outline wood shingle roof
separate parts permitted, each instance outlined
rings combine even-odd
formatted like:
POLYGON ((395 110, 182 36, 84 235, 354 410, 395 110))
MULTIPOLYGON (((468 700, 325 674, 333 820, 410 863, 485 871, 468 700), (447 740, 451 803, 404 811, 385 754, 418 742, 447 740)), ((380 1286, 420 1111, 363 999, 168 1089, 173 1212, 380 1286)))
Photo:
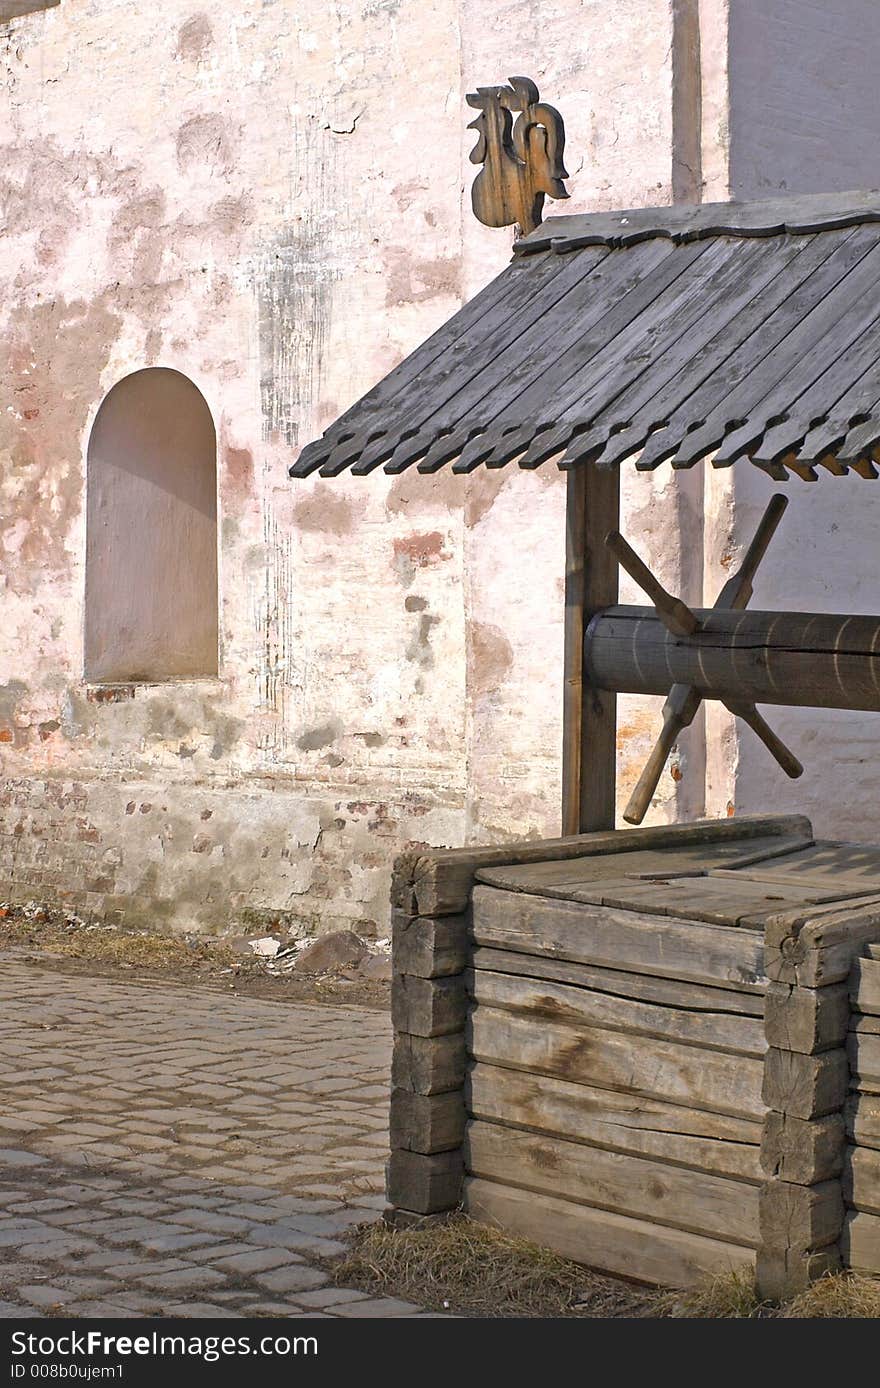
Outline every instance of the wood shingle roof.
POLYGON ((609 468, 636 454, 638 468, 690 467, 709 454, 718 467, 746 458, 781 481, 791 472, 812 480, 817 466, 875 477, 874 452, 880 459, 880 193, 852 193, 752 203, 663 208, 552 218, 517 245, 512 264, 304 451, 290 470, 293 477, 407 470, 468 472, 481 465, 535 468, 554 458, 563 469, 589 459, 609 468))

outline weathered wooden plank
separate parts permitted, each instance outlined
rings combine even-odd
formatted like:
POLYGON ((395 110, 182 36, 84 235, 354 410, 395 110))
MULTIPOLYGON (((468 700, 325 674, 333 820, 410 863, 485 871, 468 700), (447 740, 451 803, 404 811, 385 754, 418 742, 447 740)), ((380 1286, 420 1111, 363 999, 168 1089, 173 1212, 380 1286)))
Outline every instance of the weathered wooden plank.
MULTIPOLYGON (((553 364, 552 406, 549 399, 547 370, 536 373, 533 366, 518 380, 517 421, 535 420, 557 425, 573 405, 581 408, 571 416, 579 420, 589 420, 649 366, 644 344, 649 341, 654 349, 649 358, 653 362, 661 341, 672 342, 700 317, 699 297, 710 298, 713 285, 733 280, 742 271, 737 248, 718 241, 694 255, 694 246, 682 247, 659 266, 613 303, 607 300, 594 332, 573 332, 553 364), (639 327, 636 335, 630 327, 635 321, 639 327)), ((612 257, 612 265, 619 274, 620 257, 612 257)))
MULTIPOLYGON (((584 418, 620 390, 620 382, 644 369, 646 362, 633 353, 631 324, 638 319, 640 342, 682 334, 703 315, 696 300, 701 291, 710 298, 714 288, 741 276, 736 250, 719 242, 708 248, 681 247, 676 255, 656 242, 652 247, 638 247, 640 257, 611 257, 591 283, 574 285, 561 303, 547 306, 542 321, 529 330, 525 352, 521 341, 503 345, 492 365, 473 373, 451 401, 430 418, 429 428, 469 425, 476 410, 489 442, 487 449, 475 453, 466 448, 453 471, 465 471, 496 448, 506 431, 514 432, 520 453, 540 426, 552 436, 551 451, 558 451, 556 424, 570 403, 590 392, 591 401, 584 401, 584 418), (548 381, 554 382, 552 407, 548 408, 548 381), (535 357, 539 357, 544 370, 536 374, 535 357), (645 264, 645 256, 654 257, 654 265, 645 264)), ((522 465, 536 465, 528 454, 522 465)))
POLYGON ((422 1214, 427 1214, 453 1208, 459 1204, 463 1171, 461 1149, 429 1155, 398 1149, 391 1152, 386 1169, 386 1194, 390 1205, 422 1214))
POLYGON ((843 1166, 845 1129, 842 1116, 836 1113, 820 1119, 804 1120, 788 1114, 771 1111, 765 1116, 759 1161, 766 1175, 786 1182, 809 1185, 838 1176, 843 1166))
POLYGON ((880 1079, 869 1077, 860 1077, 852 1076, 851 1081, 850 1088, 859 1093, 865 1095, 880 1095, 880 1079))
POLYGON ((771 981, 787 983, 809 988, 822 987, 848 979, 854 959, 860 956, 866 944, 880 939, 880 898, 873 896, 839 906, 815 907, 768 917, 765 927, 765 957, 767 974, 771 981))
POLYGON ((405 1089, 396 1088, 392 1090, 390 1106, 390 1148, 432 1154, 460 1147, 463 1138, 465 1122, 465 1104, 462 1090, 455 1090, 432 1096, 417 1094, 405 1089))
POLYGON ((762 1097, 767 1108, 802 1119, 820 1118, 839 1110, 846 1096, 849 1074, 846 1052, 842 1049, 831 1050, 812 1056, 770 1047, 765 1058, 762 1097))
POLYGON ((758 1243, 758 1186, 625 1153, 611 1151, 482 1121, 470 1121, 466 1127, 464 1158, 467 1174, 629 1215, 750 1246, 758 1243))
POLYGON ((751 881, 745 874, 732 873, 722 883, 709 876, 681 877, 638 882, 627 878, 605 879, 583 887, 570 886, 565 894, 569 900, 623 910, 637 911, 747 929, 759 929, 768 915, 777 913, 786 907, 796 909, 804 904, 838 900, 843 895, 839 890, 831 895, 807 885, 786 886, 751 881))
POLYGON ((849 1094, 843 1108, 847 1134, 859 1146, 880 1150, 880 1094, 862 1093, 857 1091, 849 1094))
POLYGON ((866 1083, 873 1087, 880 1086, 880 1036, 851 1031, 847 1039, 847 1052, 853 1076, 857 1078, 859 1087, 866 1083))
POLYGON ((844 1265, 855 1272, 875 1276, 880 1274, 880 1216, 861 1212, 853 1212, 846 1216, 841 1237, 841 1253, 844 1265))
POLYGON ((799 381, 796 371, 785 383, 789 418, 770 427, 751 456, 760 463, 775 461, 800 444, 814 421, 832 408, 837 410, 841 398, 852 384, 868 372, 875 376, 878 351, 876 340, 868 330, 850 342, 848 350, 842 350, 831 360, 826 362, 826 370, 812 374, 812 378, 806 386, 802 377, 799 381))
MULTIPOLYGON (((726 402, 736 388, 746 381, 752 371, 776 346, 784 341, 795 324, 810 311, 845 274, 850 265, 867 250, 867 241, 856 247, 853 256, 842 262, 835 253, 847 238, 847 232, 842 232, 815 239, 794 263, 792 278, 781 301, 770 306, 770 312, 761 325, 760 335, 750 334, 737 343, 722 365, 703 379, 668 417, 664 427, 650 435, 639 466, 654 468, 662 461, 673 456, 694 424, 701 425, 710 411, 726 402)), ((749 409, 744 405, 738 417, 745 418, 749 409)), ((688 453, 687 463, 697 459, 688 453)))
POLYGON ((717 455, 720 466, 728 465, 746 453, 760 466, 766 466, 800 442, 810 424, 822 411, 834 408, 847 384, 867 371, 877 371, 877 351, 872 330, 875 326, 871 304, 862 302, 850 306, 836 326, 834 349, 838 356, 829 365, 827 343, 818 342, 805 352, 791 370, 757 405, 752 420, 725 436, 717 455), (789 413, 788 424, 772 426, 781 409, 789 413), (765 448, 760 441, 762 431, 769 426, 771 435, 765 448))
POLYGON ((552 895, 555 889, 588 884, 609 877, 662 877, 688 872, 699 874, 726 866, 735 871, 740 861, 750 864, 764 855, 784 855, 798 853, 806 842, 802 835, 763 835, 744 844, 739 840, 652 849, 630 848, 621 854, 587 855, 578 858, 478 869, 475 879, 482 884, 539 895, 552 895))
POLYGON ((466 1108, 475 1117, 619 1151, 642 1155, 708 1172, 758 1183, 762 1178, 759 1156, 761 1126, 757 1122, 666 1103, 647 1098, 479 1063, 473 1066, 465 1083, 466 1108))
POLYGON ((462 971, 467 961, 468 948, 467 939, 469 918, 467 913, 437 918, 413 917, 402 911, 392 909, 392 958, 395 971, 428 979, 455 975, 462 971))
POLYGON ((754 1250, 563 1200, 552 1196, 517 1190, 492 1182, 469 1178, 463 1185, 464 1208, 473 1219, 496 1226, 547 1247, 568 1258, 600 1270, 649 1283, 685 1288, 702 1281, 706 1276, 754 1267, 754 1250))
POLYGON ((765 1109, 761 1094, 764 1064, 759 1060, 646 1037, 634 1038, 623 1033, 534 1019, 482 1006, 474 1009, 467 1024, 468 1052, 479 1061, 561 1078, 572 1082, 618 1090, 752 1120, 762 1120, 765 1109))
POLYGON ((715 927, 686 920, 632 913, 599 906, 529 896, 478 886, 473 895, 473 934, 476 944, 605 967, 687 980, 737 990, 762 992, 765 986, 763 941, 760 933, 731 927, 715 927))
POLYGON ((802 1185, 773 1179, 760 1187, 760 1242, 765 1249, 813 1251, 835 1242, 839 1236, 845 1214, 840 1181, 830 1180, 811 1185, 802 1185))
POLYGON ((803 888, 805 892, 804 901, 820 901, 849 900, 876 896, 880 890, 880 883, 869 884, 858 874, 810 873, 799 871, 770 870, 770 865, 765 869, 760 866, 747 869, 714 869, 708 874, 714 879, 724 879, 734 877, 739 880, 746 876, 750 881, 790 888, 803 888))
POLYGON ((770 983, 765 996, 765 1029, 768 1043, 776 1048, 810 1054, 841 1046, 845 1041, 849 1020, 849 1002, 847 985, 842 983, 819 989, 808 989, 782 983, 770 983))
POLYGON ((845 1150, 845 1159, 843 1167, 842 1186, 845 1200, 851 1207, 880 1216, 880 1151, 865 1146, 855 1145, 848 1145, 845 1150))
MULTIPOLYGON (((546 369, 551 365, 557 380, 573 359, 588 360, 600 353, 604 362, 610 337, 616 332, 624 332, 632 321, 674 290, 689 262, 696 266, 708 256, 716 262, 724 256, 710 247, 691 248, 680 258, 667 246, 639 247, 637 258, 605 257, 602 251, 579 266, 574 256, 550 281, 546 292, 532 295, 526 308, 517 308, 514 331, 505 342, 498 334, 482 332, 476 351, 469 353, 466 376, 460 369, 449 372, 445 381, 428 374, 424 382, 425 395, 420 417, 438 430, 469 421, 478 408, 481 424, 490 425, 513 404, 517 423, 541 418, 526 402, 526 392, 535 382, 535 358, 538 353, 546 369)), ((546 405, 546 386, 541 404, 546 405)))
POLYGON ((880 1016, 880 959, 868 958, 857 958, 853 961, 849 984, 852 1006, 857 1012, 880 1016))
POLYGON ((656 826, 567 837, 553 840, 529 840, 502 846, 438 850, 429 854, 408 852, 396 859, 391 904, 414 915, 439 916, 463 912, 467 907, 476 871, 484 867, 568 859, 601 854, 624 852, 631 848, 650 849, 739 840, 747 841, 773 834, 812 836, 810 821, 802 816, 748 816, 730 820, 700 820, 688 825, 656 826))
MULTIPOLYGON (((634 387, 642 375, 665 380, 664 359, 692 329, 698 336, 700 323, 715 312, 716 302, 743 276, 744 262, 756 259, 750 250, 743 255, 743 247, 719 241, 647 307, 638 319, 638 333, 616 331, 611 311, 602 322, 605 337, 599 361, 590 361, 580 342, 557 361, 553 390, 553 421, 593 421, 607 411, 613 417, 614 403, 625 391, 634 387)), ((534 410, 546 417, 547 382, 535 377, 518 402, 518 410, 526 420, 534 410)), ((568 457, 579 459, 600 453, 612 419, 606 418, 599 439, 591 428, 585 436, 583 451, 569 450, 568 457)), ((674 359, 669 375, 675 375, 674 359)))
POLYGON ((851 1012, 849 1030, 860 1035, 880 1035, 880 1016, 851 1012))
MULTIPOLYGON (((820 231, 847 227, 857 223, 880 220, 880 201, 876 192, 851 194, 831 193, 789 195, 746 202, 729 201, 694 205, 680 202, 669 206, 549 216, 535 232, 515 243, 514 257, 528 257, 550 249, 560 250, 591 245, 625 246, 649 236, 663 235, 689 239, 721 235, 759 235, 820 231)), ((839 244, 839 231, 832 245, 839 244)))
MULTIPOLYGON (((869 372, 860 378, 850 377, 851 384, 837 400, 832 409, 821 417, 819 422, 809 427, 796 450, 798 464, 810 466, 828 459, 829 454, 835 454, 835 464, 844 472, 839 456, 843 452, 847 452, 852 442, 858 447, 858 440, 867 433, 865 452, 869 452, 877 432, 877 424, 868 418, 873 414, 875 419, 878 402, 878 386, 871 383, 873 374, 869 372), (863 424, 852 427, 850 420, 862 418, 863 424)), ((862 456, 860 448, 857 457, 862 456)))
MULTIPOLYGON (((510 266, 381 381, 326 431, 321 454, 334 450, 334 473, 368 448, 370 440, 379 435, 391 436, 380 458, 391 455, 398 439, 418 426, 426 416, 412 413, 414 382, 423 390, 427 381, 442 401, 444 383, 456 377, 456 365, 467 362, 469 380, 478 348, 483 355, 512 322, 517 333, 525 332, 529 310, 537 302, 545 313, 573 285, 588 279, 590 271, 607 257, 601 249, 593 258, 586 259, 580 266, 547 260, 531 267, 531 273, 515 273, 516 265, 510 266), (406 410, 400 408, 400 395, 405 390, 406 410), (350 440, 352 445, 342 452, 345 440, 350 440)), ((315 444, 303 453, 316 452, 315 444)))
POLYGON ((663 1038, 760 1058, 767 1049, 763 1024, 759 1018, 657 1005, 556 982, 481 970, 469 970, 466 975, 467 985, 477 1004, 507 1009, 528 1015, 539 1025, 542 1017, 576 1025, 585 1024, 633 1034, 663 1038))
POLYGON ((392 1023, 396 1032, 425 1037, 436 1037, 459 1031, 463 1028, 467 1006, 467 997, 463 975, 431 979, 395 972, 392 978, 391 999, 392 1023))
POLYGON ((870 844, 851 843, 819 839, 801 850, 796 850, 781 860, 756 864, 753 870, 763 875, 778 871, 810 881, 818 879, 823 884, 829 881, 842 883, 847 888, 860 888, 865 895, 880 891, 880 849, 870 844))
POLYGON ((604 968, 541 956, 536 956, 488 947, 473 947, 470 960, 473 968, 535 979, 548 979, 617 996, 679 1008, 760 1018, 764 1016, 764 1000, 761 994, 732 990, 675 979, 604 968))
POLYGON ((443 1036, 428 1038, 399 1033, 395 1035, 392 1056, 392 1085, 422 1095, 432 1095, 460 1089, 464 1081, 466 1061, 466 1049, 464 1033, 460 1031, 443 1036))
POLYGON ((614 400, 611 410, 597 422, 607 427, 622 420, 634 421, 629 428, 611 435, 609 446, 601 457, 606 468, 623 460, 644 441, 652 427, 663 422, 692 395, 697 385, 718 369, 740 343, 761 325, 769 314, 803 278, 806 271, 799 267, 799 255, 810 247, 809 239, 791 237, 766 243, 764 256, 743 256, 739 275, 713 295, 711 309, 659 357, 652 360, 650 371, 636 377, 632 385, 614 400), (794 275, 786 275, 785 270, 794 270, 794 275))
MULTIPOLYGON (((609 302, 597 289, 592 272, 609 258, 603 251, 579 263, 573 258, 554 274, 546 261, 539 268, 548 281, 543 287, 521 283, 514 307, 505 317, 491 309, 469 340, 460 337, 452 353, 408 387, 402 406, 381 420, 392 441, 401 440, 388 470, 398 472, 424 455, 441 434, 450 433, 458 443, 446 458, 464 450, 476 422, 483 432, 521 395, 523 377, 533 377, 536 352, 546 361, 558 355, 559 344, 576 331, 579 318, 586 325, 604 318, 609 302)), ((627 267, 613 258, 603 268, 604 279, 626 280, 627 267)), ((389 456, 387 447, 378 455, 367 455, 355 469, 359 473, 389 456)), ((645 271, 665 257, 654 250, 641 264, 645 271)), ((643 292, 657 294, 662 285, 652 286, 653 275, 647 273, 643 292)), ((535 417, 516 409, 516 422, 535 417)), ((662 280, 662 265, 656 271, 662 280)))

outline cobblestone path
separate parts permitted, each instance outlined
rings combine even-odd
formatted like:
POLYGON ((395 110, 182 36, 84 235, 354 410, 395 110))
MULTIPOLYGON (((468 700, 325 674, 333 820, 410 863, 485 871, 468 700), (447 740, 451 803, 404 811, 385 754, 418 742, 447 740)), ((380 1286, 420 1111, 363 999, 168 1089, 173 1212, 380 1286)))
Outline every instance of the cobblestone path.
POLYGON ((262 1001, 204 989, 73 976, 5 958, 0 986, 0 1315, 150 1316, 277 1315, 392 1316, 418 1314, 416 1306, 333 1286, 327 1263, 343 1251, 340 1234, 382 1209, 383 1166, 386 1153, 390 1025, 385 1013, 365 1009, 262 1001))

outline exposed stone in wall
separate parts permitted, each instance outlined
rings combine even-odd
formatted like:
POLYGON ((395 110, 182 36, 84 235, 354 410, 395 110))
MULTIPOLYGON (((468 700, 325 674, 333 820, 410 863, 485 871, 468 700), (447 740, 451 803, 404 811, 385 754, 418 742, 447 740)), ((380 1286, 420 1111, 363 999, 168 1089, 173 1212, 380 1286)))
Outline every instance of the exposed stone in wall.
POLYGON ((10 777, 0 791, 0 900, 9 902, 56 901, 82 916, 113 920, 132 928, 146 925, 210 932, 281 924, 296 937, 347 926, 370 938, 387 933, 387 864, 400 841, 423 842, 462 835, 461 815, 403 792, 372 800, 321 799, 265 787, 196 789, 186 782, 28 780, 10 777))

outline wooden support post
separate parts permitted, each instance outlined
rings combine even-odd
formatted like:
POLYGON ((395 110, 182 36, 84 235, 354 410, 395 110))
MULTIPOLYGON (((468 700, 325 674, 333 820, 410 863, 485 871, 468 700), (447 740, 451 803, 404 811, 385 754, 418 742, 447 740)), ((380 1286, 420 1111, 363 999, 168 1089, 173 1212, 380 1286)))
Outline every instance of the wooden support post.
POLYGON ((568 835, 614 828, 616 772, 616 695, 584 686, 584 634, 594 613, 618 601, 618 561, 604 543, 606 535, 619 526, 619 470, 600 470, 592 463, 583 463, 567 473, 562 792, 562 834, 568 835))

